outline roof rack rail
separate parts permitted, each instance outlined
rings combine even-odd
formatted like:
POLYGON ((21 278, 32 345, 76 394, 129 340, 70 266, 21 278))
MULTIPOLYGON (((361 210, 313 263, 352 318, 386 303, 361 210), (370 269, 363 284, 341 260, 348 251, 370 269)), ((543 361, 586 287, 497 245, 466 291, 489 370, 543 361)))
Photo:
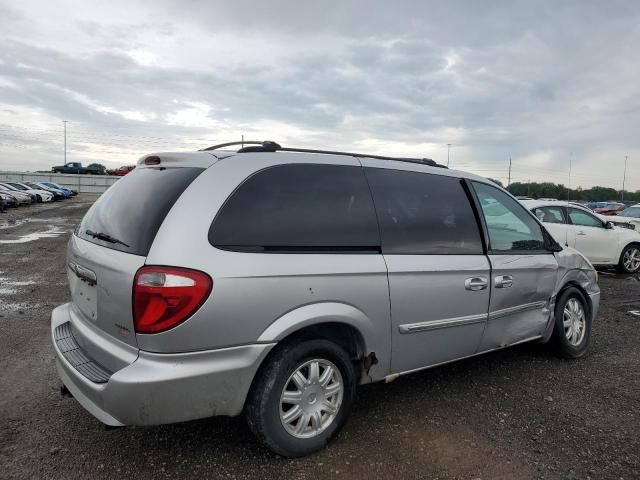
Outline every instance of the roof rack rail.
POLYGON ((215 145, 204 149, 201 151, 209 151, 235 145, 243 145, 237 152, 237 153, 256 152, 272 152, 279 151, 305 153, 341 155, 359 158, 369 158, 385 160, 391 160, 415 163, 419 163, 440 168, 449 168, 437 163, 433 160, 428 158, 417 158, 399 157, 383 156, 370 154, 324 150, 299 148, 281 147, 278 143, 271 141, 236 141, 215 145), (251 145, 245 148, 244 145, 251 145))

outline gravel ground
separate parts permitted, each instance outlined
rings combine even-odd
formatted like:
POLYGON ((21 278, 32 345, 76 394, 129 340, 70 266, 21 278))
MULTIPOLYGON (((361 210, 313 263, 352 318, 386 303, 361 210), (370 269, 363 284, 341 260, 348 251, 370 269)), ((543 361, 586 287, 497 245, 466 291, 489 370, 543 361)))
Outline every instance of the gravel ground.
POLYGON ((640 309, 640 278, 601 273, 602 303, 588 356, 578 361, 561 361, 544 345, 525 345, 403 377, 392 383, 361 387, 352 417, 338 438, 326 450, 304 459, 286 460, 273 455, 256 443, 241 418, 216 418, 173 425, 107 430, 72 399, 60 397, 49 333, 49 313, 54 306, 69 301, 64 268, 65 245, 70 232, 94 199, 86 197, 53 204, 23 208, 0 214, 0 478, 224 478, 368 478, 493 479, 506 478, 601 479, 640 478, 640 318, 627 312, 640 309))

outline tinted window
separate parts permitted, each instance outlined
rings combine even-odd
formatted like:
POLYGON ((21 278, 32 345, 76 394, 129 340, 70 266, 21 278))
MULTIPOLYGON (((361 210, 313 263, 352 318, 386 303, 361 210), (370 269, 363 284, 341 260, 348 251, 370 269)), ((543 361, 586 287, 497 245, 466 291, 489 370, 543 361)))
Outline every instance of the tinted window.
POLYGON ((565 223, 564 218, 561 207, 539 207, 533 210, 536 216, 541 222, 548 223, 565 223))
POLYGON ((504 251, 545 250, 543 235, 539 225, 516 200, 497 188, 485 184, 473 182, 484 216, 490 239, 491 251, 504 251))
POLYGON ((479 228, 470 203, 459 179, 438 175, 415 172, 372 168, 366 170, 373 194, 380 225, 383 252, 394 254, 482 254, 483 250, 479 228))
POLYGON ((87 212, 78 229, 78 235, 85 240, 110 248, 138 255, 147 255, 152 242, 166 215, 178 198, 192 181, 204 170, 200 168, 173 168, 162 169, 140 168, 119 180, 104 193, 87 212), (97 233, 104 233, 126 244, 106 242, 87 234, 87 230, 97 233))
POLYGON ((379 233, 370 192, 361 167, 328 165, 280 165, 263 170, 250 177, 230 196, 216 217, 209 233, 210 243, 216 247, 253 251, 320 251, 379 250, 379 233))
POLYGON ((572 224, 574 225, 583 226, 598 227, 603 228, 603 222, 599 219, 592 215, 582 210, 574 208, 568 208, 568 214, 572 224))

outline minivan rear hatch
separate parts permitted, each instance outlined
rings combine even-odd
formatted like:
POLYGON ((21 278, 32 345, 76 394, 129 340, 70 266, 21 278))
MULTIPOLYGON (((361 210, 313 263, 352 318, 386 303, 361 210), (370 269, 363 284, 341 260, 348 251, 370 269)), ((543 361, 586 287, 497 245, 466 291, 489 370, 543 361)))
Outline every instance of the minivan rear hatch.
POLYGON ((198 167, 138 168, 120 179, 101 196, 88 211, 75 231, 68 248, 67 269, 75 317, 93 330, 97 329, 137 348, 132 308, 132 290, 134 277, 138 269, 143 266, 156 234, 167 214, 181 194, 204 169, 198 167))

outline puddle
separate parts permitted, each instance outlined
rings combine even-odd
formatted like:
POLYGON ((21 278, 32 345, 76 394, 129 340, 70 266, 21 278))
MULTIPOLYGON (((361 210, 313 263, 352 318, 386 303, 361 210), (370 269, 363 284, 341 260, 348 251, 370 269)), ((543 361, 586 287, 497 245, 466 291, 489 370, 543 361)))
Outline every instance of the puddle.
POLYGON ((30 222, 37 223, 60 224, 67 224, 74 223, 75 221, 71 219, 62 217, 48 217, 46 218, 34 218, 30 219, 30 222))
POLYGON ((25 235, 12 239, 4 239, 0 240, 0 244, 19 244, 31 242, 37 240, 44 238, 55 238, 66 232, 54 226, 43 232, 37 232, 25 235))
POLYGON ((2 282, 2 285, 8 287, 15 287, 26 286, 35 285, 36 283, 37 282, 31 280, 23 281, 5 281, 8 279, 4 278, 0 278, 0 282, 2 282))
POLYGON ((24 224, 28 222, 30 219, 6 219, 8 220, 4 220, 0 221, 0 229, 4 229, 13 228, 24 224))

